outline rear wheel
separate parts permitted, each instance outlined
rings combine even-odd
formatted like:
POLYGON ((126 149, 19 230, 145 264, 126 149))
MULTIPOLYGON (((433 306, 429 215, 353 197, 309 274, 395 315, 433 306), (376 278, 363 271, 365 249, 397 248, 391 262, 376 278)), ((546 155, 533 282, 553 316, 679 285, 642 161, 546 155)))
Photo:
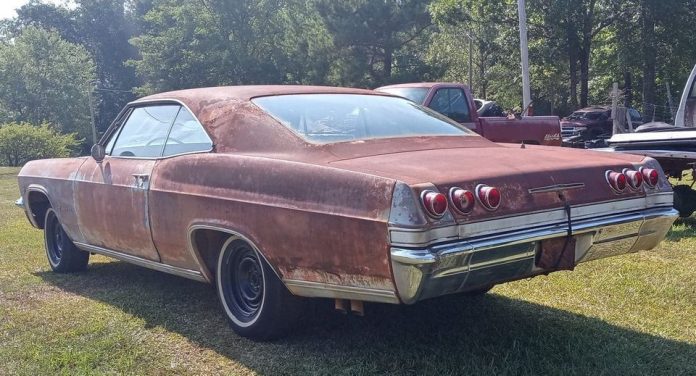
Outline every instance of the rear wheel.
POLYGON ((254 247, 243 239, 236 237, 231 237, 223 246, 219 256, 216 277, 217 293, 226 315, 228 322, 235 332, 242 336, 257 340, 267 340, 276 338, 285 333, 297 320, 301 311, 301 300, 290 293, 254 247))
POLYGON ((70 239, 64 230, 55 212, 52 208, 48 208, 46 212, 44 225, 45 248, 49 263, 53 271, 59 273, 69 273, 83 271, 86 269, 89 259, 89 253, 79 250, 70 239))

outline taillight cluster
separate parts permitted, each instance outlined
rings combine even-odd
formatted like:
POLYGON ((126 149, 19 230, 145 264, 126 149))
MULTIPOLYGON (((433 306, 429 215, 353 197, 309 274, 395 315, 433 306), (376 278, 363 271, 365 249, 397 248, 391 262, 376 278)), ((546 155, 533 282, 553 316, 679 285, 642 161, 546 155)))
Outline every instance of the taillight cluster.
POLYGON ((445 214, 450 204, 455 212, 464 215, 469 213, 474 209, 477 199, 485 209, 493 211, 499 207, 501 202, 501 192, 496 188, 481 184, 476 187, 475 192, 457 187, 452 187, 449 191, 447 196, 441 193, 430 190, 426 190, 421 193, 421 201, 426 211, 431 217, 440 218, 445 214))
POLYGON ((613 190, 618 193, 625 191, 627 187, 634 190, 639 189, 644 183, 649 187, 653 188, 658 184, 659 178, 659 174, 657 170, 643 167, 638 170, 638 171, 626 168, 622 172, 618 172, 610 170, 606 171, 605 176, 608 183, 613 190))

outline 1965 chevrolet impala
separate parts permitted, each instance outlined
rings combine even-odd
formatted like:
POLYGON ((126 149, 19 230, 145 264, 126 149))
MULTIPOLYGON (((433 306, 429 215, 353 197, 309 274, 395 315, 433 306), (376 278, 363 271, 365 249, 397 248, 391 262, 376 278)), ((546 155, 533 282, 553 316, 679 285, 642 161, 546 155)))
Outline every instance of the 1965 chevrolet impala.
POLYGON ((364 90, 322 87, 284 86, 253 86, 197 89, 157 94, 128 104, 87 157, 29 162, 19 173, 20 201, 32 225, 44 230, 46 251, 51 268, 58 273, 85 270, 91 252, 215 285, 228 322, 241 335, 263 340, 281 334, 296 317, 302 297, 330 298, 361 314, 362 302, 411 303, 436 296, 459 293, 484 293, 498 283, 576 267, 577 263, 655 247, 662 240, 678 214, 672 208, 672 191, 659 165, 651 158, 545 147, 494 144, 452 121, 405 99, 364 90))

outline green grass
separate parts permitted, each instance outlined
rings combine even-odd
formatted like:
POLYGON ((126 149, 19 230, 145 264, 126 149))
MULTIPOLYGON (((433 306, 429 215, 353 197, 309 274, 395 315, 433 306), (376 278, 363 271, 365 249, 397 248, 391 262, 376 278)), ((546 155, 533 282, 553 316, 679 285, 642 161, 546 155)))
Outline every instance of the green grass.
POLYGON ((573 272, 563 272, 498 286, 489 295, 477 298, 450 297, 422 302, 413 306, 367 305, 366 317, 343 316, 332 311, 330 301, 316 304, 293 336, 271 343, 255 343, 239 337, 227 328, 212 289, 206 285, 94 256, 87 272, 71 275, 51 274, 43 250, 41 231, 32 229, 13 203, 17 196, 16 169, 0 168, 0 375, 91 374, 315 374, 347 375, 383 373, 408 375, 511 374, 607 374, 696 374, 696 221, 686 220, 675 225, 667 240, 656 250, 583 264, 573 272))

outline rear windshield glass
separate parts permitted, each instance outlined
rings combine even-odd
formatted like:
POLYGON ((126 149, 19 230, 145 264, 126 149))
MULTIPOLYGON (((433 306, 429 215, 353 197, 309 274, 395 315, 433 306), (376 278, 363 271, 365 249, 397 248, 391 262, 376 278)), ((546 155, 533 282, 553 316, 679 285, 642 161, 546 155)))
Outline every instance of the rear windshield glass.
POLYGON ((475 134, 443 116, 407 100, 400 98, 372 95, 348 94, 298 94, 263 97, 252 99, 254 103, 307 141, 314 143, 329 143, 378 138, 421 136, 467 136, 475 134))
POLYGON ((428 88, 391 88, 379 89, 378 91, 387 93, 403 97, 420 104, 424 102, 426 96, 429 90, 428 88))

